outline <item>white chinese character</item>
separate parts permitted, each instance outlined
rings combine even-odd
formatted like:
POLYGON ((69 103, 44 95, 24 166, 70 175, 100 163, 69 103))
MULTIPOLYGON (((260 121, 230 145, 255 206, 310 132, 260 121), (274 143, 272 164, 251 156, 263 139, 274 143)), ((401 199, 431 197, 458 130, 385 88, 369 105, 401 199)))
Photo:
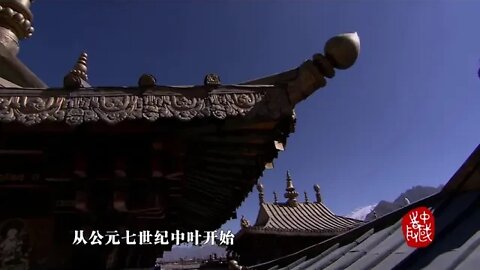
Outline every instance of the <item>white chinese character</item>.
POLYGON ((232 232, 229 229, 226 233, 222 231, 220 231, 220 237, 219 235, 220 245, 233 245, 234 236, 232 232))
POLYGON ((424 229, 419 231, 419 241, 422 242, 432 242, 432 237, 431 239, 432 233, 431 228, 431 224, 425 224, 425 228, 424 229))
POLYGON ((206 244, 210 242, 210 245, 215 245, 215 240, 217 231, 207 231, 206 234, 206 239, 204 243, 202 244, 206 244))
POLYGON ((418 212, 414 211, 416 212, 412 212, 409 217, 410 217, 410 224, 411 224, 413 229, 416 230, 417 230, 420 225, 418 219, 417 221, 418 216, 418 212))
MULTIPOLYGON (((431 233, 430 226, 421 224, 418 220, 418 212, 414 211, 409 215, 411 227, 407 225, 407 230, 406 235, 407 241, 412 240, 416 241, 414 242, 416 243, 421 242, 425 242, 428 240, 426 239, 431 239, 431 233)), ((429 219, 430 219, 430 215, 425 212, 424 212, 420 215, 420 219, 424 222, 429 219)))
POLYGON ((412 228, 413 227, 407 225, 406 232, 406 239, 407 241, 414 240, 416 241, 414 242, 418 242, 418 232, 412 228))
POLYGON ((117 230, 113 231, 106 231, 107 241, 105 245, 110 245, 108 244, 116 245, 120 245, 120 240, 117 238, 120 236, 117 230))
POLYGON ((150 245, 152 244, 151 239, 152 235, 153 236, 151 232, 147 230, 143 230, 145 231, 140 231, 139 236, 139 245, 150 245))
POLYGON ((92 231, 92 232, 89 239, 91 245, 102 245, 101 239, 105 238, 103 237, 97 229, 96 231, 92 231))
POLYGON ((200 235, 198 230, 193 231, 195 232, 187 232, 187 243, 192 243, 193 241, 193 245, 199 246, 200 240, 201 235, 200 235))
POLYGON ((176 230, 174 234, 173 232, 171 235, 171 240, 174 241, 175 241, 175 245, 179 245, 181 242, 185 240, 185 236, 183 232, 181 232, 178 230, 176 230))
POLYGON ((166 231, 156 231, 155 236, 154 243, 155 245, 159 244, 163 245, 167 245, 169 244, 168 239, 168 232, 166 231))
POLYGON ((430 219, 430 215, 424 211, 423 212, 420 216, 420 219, 424 222, 422 223, 426 223, 426 221, 430 219))
POLYGON ((73 244, 74 245, 85 244, 83 245, 87 244, 87 240, 86 242, 84 235, 84 231, 82 230, 75 230, 75 234, 73 244))
POLYGON ((122 237, 122 239, 126 239, 126 244, 129 245, 135 245, 136 243, 135 239, 136 235, 137 234, 132 233, 131 235, 129 230, 126 230, 126 236, 124 237, 122 237))

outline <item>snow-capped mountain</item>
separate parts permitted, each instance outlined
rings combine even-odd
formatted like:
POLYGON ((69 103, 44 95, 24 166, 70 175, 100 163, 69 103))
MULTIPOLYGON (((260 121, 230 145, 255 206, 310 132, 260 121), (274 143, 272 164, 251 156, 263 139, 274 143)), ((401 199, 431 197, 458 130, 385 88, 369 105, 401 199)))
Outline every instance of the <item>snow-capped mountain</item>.
POLYGON ((370 213, 366 215, 365 220, 368 221, 375 219, 376 214, 377 218, 387 214, 403 207, 410 203, 412 203, 432 195, 440 191, 444 186, 435 187, 421 186, 416 186, 408 190, 403 193, 392 202, 385 201, 383 200, 378 203, 370 213))
POLYGON ((355 219, 360 220, 365 220, 366 216, 370 213, 372 212, 376 205, 374 204, 372 205, 370 205, 363 207, 358 208, 348 215, 346 217, 355 219))
POLYGON ((376 204, 360 207, 355 210, 350 214, 346 217, 362 220, 369 221, 375 218, 376 213, 377 218, 387 214, 405 206, 410 203, 414 202, 439 192, 442 188, 442 186, 436 187, 416 186, 404 192, 392 202, 385 201, 383 200, 376 204), (375 211, 375 214, 372 212, 375 211))

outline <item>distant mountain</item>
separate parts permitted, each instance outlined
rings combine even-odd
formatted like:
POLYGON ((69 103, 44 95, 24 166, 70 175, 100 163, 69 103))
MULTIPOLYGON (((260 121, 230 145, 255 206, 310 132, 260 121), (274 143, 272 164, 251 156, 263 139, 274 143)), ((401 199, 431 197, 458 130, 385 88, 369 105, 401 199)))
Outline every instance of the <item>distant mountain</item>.
POLYGON ((362 207, 355 210, 350 214, 345 217, 356 219, 359 220, 365 220, 366 216, 370 213, 372 212, 376 205, 367 205, 369 206, 362 207))
POLYGON ((403 193, 392 202, 384 201, 380 201, 373 209, 370 213, 367 214, 364 220, 369 221, 375 219, 375 213, 377 218, 385 215, 392 212, 405 206, 409 203, 412 203, 427 197, 436 193, 440 191, 444 186, 435 187, 421 186, 416 186, 408 190, 403 193))
POLYGON ((215 254, 219 257, 223 257, 226 253, 225 248, 217 246, 207 245, 202 246, 174 246, 171 251, 165 252, 162 261, 176 261, 180 259, 209 258, 210 255, 215 254))

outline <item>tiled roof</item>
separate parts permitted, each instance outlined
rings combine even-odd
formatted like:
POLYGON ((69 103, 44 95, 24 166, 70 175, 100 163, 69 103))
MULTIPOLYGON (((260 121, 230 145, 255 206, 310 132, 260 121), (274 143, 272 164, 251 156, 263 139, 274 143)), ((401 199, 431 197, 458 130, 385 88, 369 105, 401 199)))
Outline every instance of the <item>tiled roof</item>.
POLYGON ((360 224, 362 222, 357 220, 338 216, 333 213, 322 203, 298 203, 296 207, 292 207, 285 203, 262 203, 259 218, 254 226, 247 228, 247 230, 254 231, 281 232, 305 232, 309 233, 336 234, 339 232, 348 230, 360 224), (260 217, 264 215, 267 217, 260 217))
POLYGON ((297 252, 269 262, 254 266, 248 267, 248 269, 390 269, 477 269, 480 261, 480 147, 477 148, 467 161, 453 177, 442 192, 409 205, 401 209, 348 232, 297 252), (419 206, 428 206, 433 212, 436 219, 436 229, 434 242, 426 248, 416 249, 407 246, 402 233, 401 224, 402 217, 410 210, 419 206))

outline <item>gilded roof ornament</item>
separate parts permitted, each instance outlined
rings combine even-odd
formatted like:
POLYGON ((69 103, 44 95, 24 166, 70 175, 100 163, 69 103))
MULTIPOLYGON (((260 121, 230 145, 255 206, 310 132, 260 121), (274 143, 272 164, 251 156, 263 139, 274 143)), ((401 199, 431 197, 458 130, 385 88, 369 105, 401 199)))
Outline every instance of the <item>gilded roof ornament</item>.
POLYGON ((82 79, 86 81, 88 81, 88 77, 87 72, 88 70, 87 65, 88 57, 87 53, 83 52, 80 56, 71 72, 77 75, 82 79))
POLYGON ((320 187, 317 183, 315 186, 314 184, 314 190, 316 195, 316 199, 317 203, 321 203, 322 201, 321 195, 320 192, 320 187))
POLYGON ((288 170, 287 173, 287 178, 286 176, 287 183, 286 192, 284 195, 287 200, 287 204, 290 206, 297 206, 297 202, 296 198, 297 198, 299 194, 296 191, 293 185, 293 182, 290 174, 288 170))
POLYGON ((327 58, 332 64, 335 68, 340 69, 347 69, 353 65, 358 57, 360 50, 360 40, 358 35, 355 31, 354 33, 349 33, 338 35, 332 38, 325 43, 324 51, 327 58))
POLYGON ((239 263, 235 260, 230 260, 228 264, 228 269, 231 270, 244 270, 247 268, 245 267, 244 267, 238 264, 239 263))
POLYGON ((325 86, 327 82, 325 78, 333 78, 335 75, 335 68, 342 70, 347 69, 355 63, 360 51, 360 40, 357 32, 353 33, 342 34, 334 37, 327 41, 324 48, 324 55, 320 54, 313 55, 312 59, 306 61, 297 69, 296 78, 293 82, 289 83, 289 97, 292 103, 296 104, 312 94, 316 90, 325 86))
POLYGON ((212 74, 214 73, 206 75, 206 76, 204 80, 204 85, 208 85, 215 86, 222 84, 221 83, 220 77, 216 74, 212 74))
POLYGON ((250 227, 250 224, 248 220, 242 215, 242 217, 240 223, 240 224, 242 228, 246 228, 250 227))
POLYGON ((30 9, 31 3, 34 1, 26 0, 0 0, 0 43, 4 45, 14 55, 18 54, 19 48, 19 40, 31 37, 34 31, 34 27, 32 25, 33 16, 30 9))
POLYGON ((259 202, 260 204, 264 203, 264 188, 262 184, 260 183, 258 183, 256 187, 257 187, 257 191, 259 192, 259 202))
POLYGON ((88 57, 87 53, 83 52, 78 59, 72 70, 64 77, 64 87, 67 88, 71 89, 78 88, 85 88, 90 87, 89 83, 86 81, 88 81, 88 77, 87 73, 88 69, 87 67, 88 61, 88 57))
POLYGON ((153 75, 149 74, 142 74, 138 81, 138 86, 142 88, 154 87, 156 84, 156 79, 153 75))

